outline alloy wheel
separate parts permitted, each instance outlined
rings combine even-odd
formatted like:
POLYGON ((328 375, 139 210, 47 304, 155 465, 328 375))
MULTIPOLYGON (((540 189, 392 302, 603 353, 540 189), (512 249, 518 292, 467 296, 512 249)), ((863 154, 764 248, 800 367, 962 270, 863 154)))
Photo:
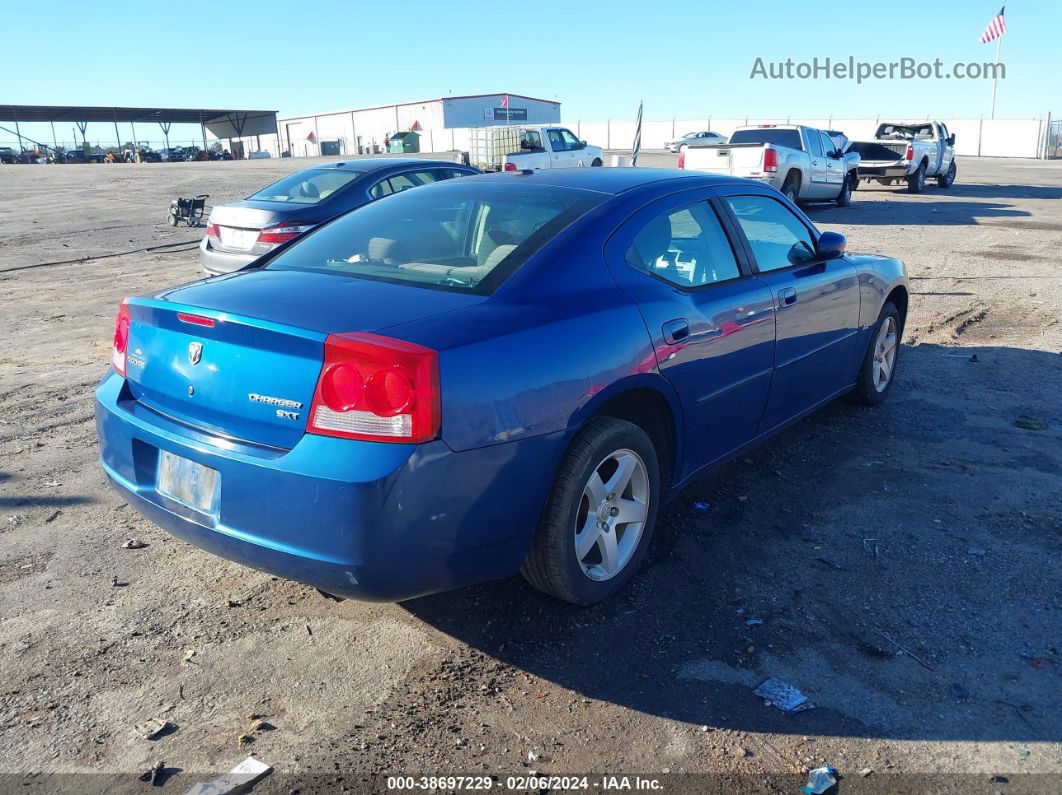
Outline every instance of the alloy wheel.
POLYGON ((634 450, 620 449, 605 457, 593 470, 584 488, 576 518, 574 536, 576 556, 583 572, 590 580, 601 581, 611 579, 623 570, 638 547, 649 511, 650 488, 647 468, 641 457, 634 450))
POLYGON ((879 330, 875 344, 873 363, 873 386, 878 393, 883 392, 888 386, 895 368, 897 349, 898 344, 897 325, 895 318, 890 316, 885 319, 879 330))

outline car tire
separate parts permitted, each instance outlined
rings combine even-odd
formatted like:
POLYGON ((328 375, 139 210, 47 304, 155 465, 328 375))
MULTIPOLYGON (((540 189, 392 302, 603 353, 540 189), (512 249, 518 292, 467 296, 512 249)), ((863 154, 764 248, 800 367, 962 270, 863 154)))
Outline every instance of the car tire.
POLYGON ((655 447, 645 431, 635 424, 617 418, 601 417, 592 419, 575 438, 561 462, 547 498, 532 545, 521 570, 525 578, 536 588, 556 598, 578 605, 595 604, 619 591, 635 575, 647 552, 657 516, 661 494, 659 462, 655 447), (622 521, 622 516, 643 517, 640 521, 622 521))
POLYGON ((853 401, 861 405, 872 406, 881 403, 888 394, 893 385, 899 360, 902 320, 896 305, 889 301, 884 304, 871 334, 869 343, 861 365, 854 390, 851 394, 853 401), (887 366, 886 378, 882 379, 883 371, 882 362, 887 366))
POLYGON ((853 185, 856 180, 852 176, 847 176, 842 185, 840 192, 835 200, 837 207, 847 207, 851 205, 852 201, 852 193, 854 189, 853 185))
POLYGON ((912 193, 919 194, 925 192, 926 182, 926 167, 924 162, 919 164, 918 168, 915 173, 907 178, 908 190, 912 193))
POLYGON ((795 205, 798 201, 800 181, 799 177, 789 174, 786 178, 781 191, 783 195, 791 201, 795 205))
POLYGON ((603 161, 599 158, 595 158, 591 163, 591 167, 599 167, 603 166, 603 161))
POLYGON ((957 167, 955 161, 953 159, 947 172, 942 175, 937 176, 937 186, 943 189, 949 189, 954 182, 957 172, 957 167))

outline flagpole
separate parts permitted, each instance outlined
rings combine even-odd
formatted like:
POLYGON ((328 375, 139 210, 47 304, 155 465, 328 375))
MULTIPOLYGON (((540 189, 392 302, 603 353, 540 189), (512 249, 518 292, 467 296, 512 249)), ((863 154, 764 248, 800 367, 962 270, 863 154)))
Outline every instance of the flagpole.
POLYGON ((990 118, 994 119, 996 99, 996 92, 998 80, 999 64, 1000 52, 1003 35, 1000 35, 997 39, 997 48, 995 60, 995 69, 993 77, 992 100, 991 98, 990 118))

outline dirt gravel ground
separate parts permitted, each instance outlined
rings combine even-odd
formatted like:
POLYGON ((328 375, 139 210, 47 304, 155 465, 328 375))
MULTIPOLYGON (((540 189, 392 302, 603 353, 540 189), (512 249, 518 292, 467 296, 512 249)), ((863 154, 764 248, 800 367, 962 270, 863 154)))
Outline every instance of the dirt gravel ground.
MULTIPOLYGON (((848 235, 851 250, 891 253, 906 260, 914 289, 896 386, 885 405, 869 411, 838 402, 688 488, 663 511, 647 569, 621 597, 588 610, 557 604, 516 578, 391 606, 327 601, 309 588, 230 564, 169 537, 136 514, 108 486, 97 464, 92 391, 107 362, 118 300, 197 278, 196 231, 164 225, 171 197, 207 192, 213 203, 238 198, 309 161, 0 167, 0 300, 7 337, 0 363, 0 791, 142 791, 137 775, 161 760, 164 789, 183 792, 253 753, 276 769, 256 792, 384 790, 387 774, 494 774, 501 789, 509 775, 590 773, 589 791, 601 791, 603 774, 640 774, 664 781, 665 791, 799 791, 806 770, 827 761, 841 773, 841 792, 1058 792, 1062 787, 1062 299, 1062 163, 964 159, 954 188, 913 196, 894 188, 859 189, 851 208, 811 207, 816 224, 848 235), (750 690, 772 675, 801 688, 816 708, 785 715, 750 690), (173 725, 155 741, 134 736, 132 726, 157 716, 173 725), (147 542, 141 550, 121 547, 129 537, 147 542), (127 251, 138 253, 35 267, 127 251)), ((643 154, 643 166, 674 159, 643 154)))

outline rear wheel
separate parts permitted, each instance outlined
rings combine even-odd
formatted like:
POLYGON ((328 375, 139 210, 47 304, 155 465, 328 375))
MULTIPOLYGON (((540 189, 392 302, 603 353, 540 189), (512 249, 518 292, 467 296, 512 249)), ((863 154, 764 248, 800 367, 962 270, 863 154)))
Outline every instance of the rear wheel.
POLYGON ((178 223, 178 216, 172 211, 168 213, 168 222, 171 227, 176 227, 178 223))
POLYGON ((521 572, 538 589, 557 598, 580 605, 594 604, 616 593, 632 578, 645 556, 655 523, 660 495, 659 466, 655 448, 645 431, 628 421, 602 416, 591 421, 577 436, 563 460, 549 494, 532 546, 521 572))
POLYGON ((943 174, 937 176, 937 181, 938 187, 945 189, 950 188, 956 178, 957 168, 955 161, 953 159, 948 170, 943 174))
POLYGON ((901 322, 898 308, 891 302, 886 302, 883 306, 858 376, 853 396, 855 401, 864 405, 875 405, 883 401, 893 384, 898 362, 901 322))
POLYGON ((790 174, 786 178, 781 191, 792 203, 796 204, 799 193, 800 179, 798 175, 790 174))
POLYGON ((604 164, 600 158, 596 158, 592 161, 591 166, 594 167, 600 167, 604 164))
POLYGON ((907 178, 909 192, 914 193, 921 193, 925 191, 926 183, 926 167, 924 162, 920 163, 916 172, 907 178))

